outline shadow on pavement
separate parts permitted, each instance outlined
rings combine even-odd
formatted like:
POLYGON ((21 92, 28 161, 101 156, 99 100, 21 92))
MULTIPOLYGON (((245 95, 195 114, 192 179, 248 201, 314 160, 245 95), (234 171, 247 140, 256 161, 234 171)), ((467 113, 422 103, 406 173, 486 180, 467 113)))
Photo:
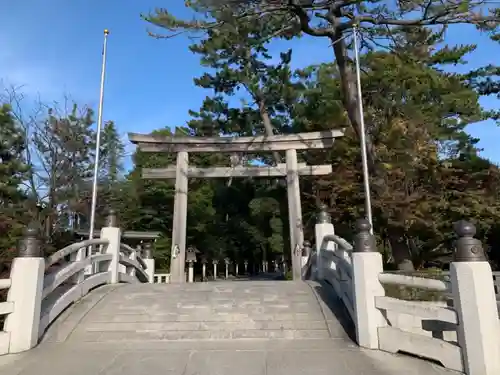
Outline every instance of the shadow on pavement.
POLYGON ((318 296, 332 313, 340 324, 347 335, 355 344, 356 341, 356 335, 355 326, 342 300, 337 295, 335 291, 331 285, 321 280, 317 285, 312 286, 318 296))

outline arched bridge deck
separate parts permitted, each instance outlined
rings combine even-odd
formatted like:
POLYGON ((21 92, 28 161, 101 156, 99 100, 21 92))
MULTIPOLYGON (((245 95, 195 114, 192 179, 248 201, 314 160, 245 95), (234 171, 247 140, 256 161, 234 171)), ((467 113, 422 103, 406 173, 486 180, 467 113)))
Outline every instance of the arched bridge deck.
POLYGON ((103 286, 94 290, 62 314, 49 329, 38 347, 20 355, 0 357, 0 372, 4 375, 22 375, 41 374, 64 375, 112 374, 133 375, 164 373, 173 374, 227 374, 256 375, 333 374, 338 375, 357 374, 376 375, 415 374, 430 375, 449 373, 444 369, 426 361, 375 351, 362 350, 352 342, 347 332, 351 329, 339 302, 330 294, 330 290, 315 282, 261 281, 235 281, 186 284, 124 284, 103 286))

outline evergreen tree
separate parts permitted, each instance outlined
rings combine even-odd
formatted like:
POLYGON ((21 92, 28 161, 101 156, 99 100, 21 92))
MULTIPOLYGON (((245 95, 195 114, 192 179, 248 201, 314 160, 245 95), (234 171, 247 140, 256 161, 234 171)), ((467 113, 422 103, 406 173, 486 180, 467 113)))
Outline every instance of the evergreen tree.
MULTIPOLYGON (((258 18, 254 23, 240 23, 237 18, 228 16, 223 26, 213 32, 208 31, 207 38, 191 46, 190 50, 200 55, 202 66, 214 69, 214 73, 205 73, 194 81, 197 86, 213 90, 215 97, 206 97, 200 113, 192 112, 193 115, 202 117, 202 121, 195 124, 203 127, 202 132, 214 134, 245 135, 265 134, 269 136, 286 131, 288 123, 287 110, 293 102, 295 91, 291 81, 290 63, 292 51, 281 53, 277 63, 263 41, 268 39, 273 29, 269 22, 276 21, 267 17, 258 18), (241 93, 242 108, 229 108, 226 98, 241 93)), ((275 163, 281 162, 280 153, 274 152, 275 163)))
POLYGON ((110 121, 105 123, 102 134, 101 147, 101 154, 100 158, 101 166, 101 176, 111 184, 116 183, 121 177, 124 170, 123 161, 125 154, 125 147, 116 127, 113 121, 110 121))
POLYGON ((10 250, 15 249, 16 241, 21 234, 24 212, 22 204, 25 198, 21 184, 26 178, 29 167, 24 163, 25 139, 24 134, 21 128, 15 122, 9 105, 4 104, 0 106, 0 273, 3 273, 5 267, 15 254, 15 252, 10 250))
MULTIPOLYGON (((327 1, 320 6, 314 2, 280 2, 278 7, 274 1, 261 1, 237 0, 229 2, 221 1, 194 0, 187 5, 199 15, 195 20, 186 21, 176 18, 165 9, 159 9, 144 19, 173 33, 165 36, 170 37, 183 31, 194 32, 204 31, 211 35, 223 30, 228 19, 237 18, 241 24, 251 25, 261 18, 266 18, 270 29, 267 35, 287 38, 303 35, 328 39, 331 43, 339 80, 340 98, 346 116, 354 134, 359 137, 361 119, 356 90, 356 78, 352 61, 352 32, 359 32, 362 38, 362 45, 369 50, 389 49, 398 53, 404 53, 404 48, 410 46, 409 34, 418 34, 420 30, 425 30, 425 34, 419 35, 421 51, 413 50, 413 57, 420 58, 417 53, 425 54, 429 46, 435 46, 437 40, 443 42, 448 25, 472 25, 483 31, 488 32, 494 40, 498 40, 500 9, 496 8, 485 9, 482 1, 468 1, 458 6, 437 1, 423 1, 417 0, 392 4, 382 0, 353 2, 349 1, 327 1), (408 30, 417 29, 416 33, 408 30)), ((379 121, 374 121, 367 131, 366 140, 369 167, 376 183, 372 185, 376 196, 383 197, 388 188, 384 183, 387 179, 383 156, 377 153, 376 138, 381 129, 377 127, 379 121)), ((482 94, 499 93, 498 77, 499 69, 493 65, 475 70, 464 76, 469 80, 469 84, 482 94)), ((460 62, 461 52, 474 50, 475 46, 455 47, 444 44, 433 56, 439 60, 449 62, 460 62)), ((402 244, 406 242, 405 236, 394 226, 390 236, 402 244)), ((397 256, 402 260, 410 256, 408 246, 403 246, 402 250, 406 255, 397 256)), ((489 112, 489 116, 497 117, 497 113, 489 112)))
POLYGON ((46 120, 42 122, 34 132, 33 137, 34 148, 37 156, 33 167, 36 171, 37 191, 39 195, 36 200, 43 205, 44 231, 46 237, 50 239, 55 231, 73 226, 81 218, 89 217, 90 198, 89 182, 93 176, 95 133, 92 128, 93 122, 93 113, 92 109, 84 108, 81 112, 75 102, 68 113, 60 113, 58 109, 53 108, 49 109, 46 120))

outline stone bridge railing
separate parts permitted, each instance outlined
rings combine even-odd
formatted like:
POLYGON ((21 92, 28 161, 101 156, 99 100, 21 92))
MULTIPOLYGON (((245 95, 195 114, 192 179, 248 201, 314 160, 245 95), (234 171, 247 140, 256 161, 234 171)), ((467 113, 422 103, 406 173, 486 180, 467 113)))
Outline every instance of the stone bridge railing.
POLYGON ((105 284, 145 282, 153 283, 154 265, 150 250, 144 252, 144 259, 138 251, 121 242, 121 230, 113 225, 116 221, 111 214, 107 226, 101 230, 100 238, 87 240, 72 244, 56 252, 47 258, 43 257, 37 235, 37 230, 32 227, 28 227, 19 249, 19 254, 13 261, 9 279, 0 280, 0 289, 8 289, 7 301, 0 303, 0 314, 5 316, 4 328, 0 333, 0 354, 16 353, 28 350, 36 346, 48 327, 66 308, 86 295, 90 290, 105 284))
POLYGON ((357 343, 364 348, 381 350, 394 353, 408 353, 440 362, 444 367, 472 375, 500 375, 500 326, 492 270, 484 255, 481 242, 473 238, 475 231, 474 225, 461 221, 455 227, 458 237, 454 259, 451 265, 448 281, 421 277, 400 275, 384 272, 381 254, 376 249, 375 238, 370 232, 370 224, 365 220, 358 221, 354 246, 334 234, 334 228, 329 217, 323 211, 315 231, 316 239, 315 264, 311 265, 313 277, 332 286, 338 297, 344 304, 355 325, 357 343), (407 301, 386 296, 384 285, 396 285, 446 293, 450 296, 448 302, 407 301))

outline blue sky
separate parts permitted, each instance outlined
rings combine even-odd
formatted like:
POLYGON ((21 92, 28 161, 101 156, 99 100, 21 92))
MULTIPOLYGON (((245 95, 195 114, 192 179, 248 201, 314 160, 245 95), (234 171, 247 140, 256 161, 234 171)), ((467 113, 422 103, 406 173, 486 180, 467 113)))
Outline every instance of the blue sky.
MULTIPOLYGON (((198 109, 204 97, 211 93, 194 86, 192 79, 202 72, 198 57, 190 53, 187 48, 191 41, 183 37, 166 40, 157 40, 147 35, 148 24, 141 20, 140 15, 163 5, 179 16, 188 14, 181 0, 125 0, 115 1, 81 0, 4 0, 8 5, 3 4, 3 10, 0 14, 0 78, 6 84, 23 85, 22 91, 29 97, 34 98, 38 93, 44 101, 60 100, 63 93, 68 93, 75 101, 96 107, 98 103, 103 29, 110 29, 104 115, 104 120, 114 120, 122 134, 130 131, 147 133, 160 127, 182 125, 189 118, 188 109, 198 109)), ((480 47, 471 60, 473 67, 495 62, 500 54, 500 46, 491 42, 467 26, 453 29, 449 36, 449 43, 477 43, 480 47)), ((332 53, 325 41, 308 38, 288 44, 294 48, 294 66, 300 67, 315 63, 332 60, 332 53)), ((500 139, 500 129, 493 123, 482 123, 470 127, 469 132, 481 139, 480 146, 486 150, 482 154, 500 164, 500 151, 497 144, 500 139)), ((499 101, 494 98, 488 98, 482 102, 488 108, 499 108, 499 101)))

